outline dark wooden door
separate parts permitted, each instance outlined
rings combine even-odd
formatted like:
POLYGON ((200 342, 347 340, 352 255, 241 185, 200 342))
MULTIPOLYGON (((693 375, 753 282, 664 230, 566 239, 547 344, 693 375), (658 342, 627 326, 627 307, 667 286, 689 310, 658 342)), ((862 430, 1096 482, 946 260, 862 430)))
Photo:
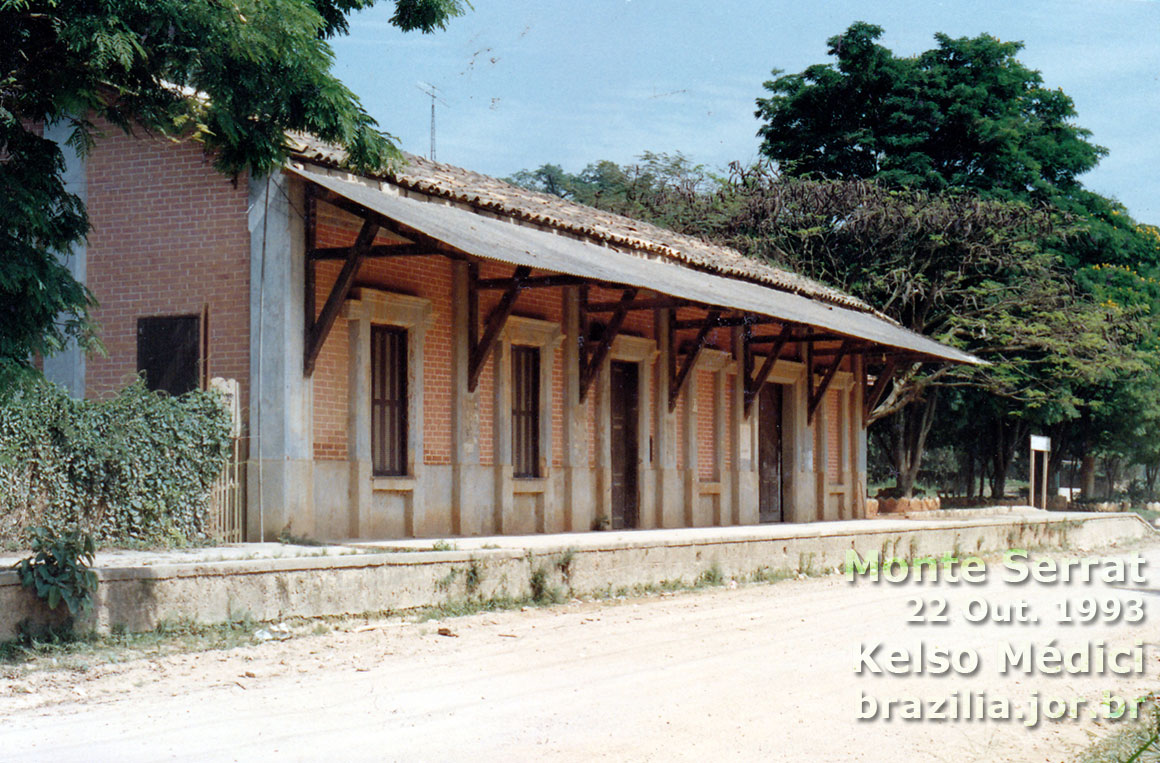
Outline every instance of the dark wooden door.
POLYGON ((781 522, 783 517, 782 508, 782 385, 769 383, 763 387, 758 402, 759 410, 759 522, 781 522))
POLYGON ((614 529, 638 527, 638 366, 634 363, 612 362, 611 367, 610 398, 611 472, 611 522, 614 529))

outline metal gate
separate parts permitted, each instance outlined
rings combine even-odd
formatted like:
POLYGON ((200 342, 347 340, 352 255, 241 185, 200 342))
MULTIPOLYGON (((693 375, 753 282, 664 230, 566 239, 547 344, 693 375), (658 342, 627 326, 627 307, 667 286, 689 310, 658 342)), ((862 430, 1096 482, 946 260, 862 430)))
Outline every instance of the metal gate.
POLYGON ((213 378, 209 386, 221 394, 230 412, 232 420, 231 433, 231 452, 225 467, 210 491, 207 533, 214 539, 221 542, 234 543, 243 541, 243 496, 241 472, 241 421, 239 385, 236 379, 213 378))

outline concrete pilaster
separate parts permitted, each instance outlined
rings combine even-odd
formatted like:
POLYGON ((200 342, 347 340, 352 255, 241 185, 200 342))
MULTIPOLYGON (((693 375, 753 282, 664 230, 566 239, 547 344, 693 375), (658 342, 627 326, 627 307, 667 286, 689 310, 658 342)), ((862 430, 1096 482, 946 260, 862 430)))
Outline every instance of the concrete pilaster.
POLYGON ((685 455, 683 467, 684 509, 683 524, 688 527, 703 526, 709 523, 701 510, 698 442, 699 384, 697 371, 695 367, 689 373, 681 394, 684 398, 682 429, 682 436, 685 455))
POLYGON ((655 403, 657 476, 656 501, 656 527, 679 527, 684 523, 683 488, 677 469, 677 428, 676 417, 669 409, 670 368, 669 309, 655 311, 655 334, 659 351, 657 362, 657 378, 655 403))
POLYGON ((588 459, 587 406, 579 400, 579 298, 578 287, 565 287, 563 297, 564 344, 563 349, 563 479, 563 530, 573 532, 592 530, 593 515, 591 509, 592 482, 588 459))
POLYGON ((852 394, 851 423, 851 430, 853 446, 853 502, 854 506, 853 517, 858 518, 866 518, 866 500, 868 496, 866 454, 867 442, 867 431, 864 419, 864 381, 866 377, 863 355, 854 355, 854 382, 852 394))
POLYGON ((369 419, 370 413, 370 322, 365 320, 349 320, 348 324, 350 349, 348 373, 349 394, 348 401, 348 443, 349 477, 348 493, 350 505, 349 532, 350 537, 359 538, 368 527, 365 515, 370 509, 372 494, 372 460, 369 419))
POLYGON ((250 422, 251 441, 247 475, 247 536, 249 540, 273 540, 283 528, 303 537, 315 534, 313 490, 312 383, 303 373, 304 341, 304 301, 305 251, 303 218, 294 210, 303 208, 302 184, 278 172, 266 178, 252 179, 249 188, 249 224, 251 247, 251 399, 250 422))
MULTIPOLYGON (((79 399, 85 397, 85 355, 74 340, 69 340, 64 348, 57 353, 43 358, 43 373, 48 380, 64 387, 72 397, 79 399)), ((66 119, 44 125, 44 137, 56 143, 63 154, 65 166, 62 180, 66 191, 78 197, 82 203, 88 204, 86 159, 67 143, 73 127, 66 119)), ((70 251, 57 253, 58 259, 78 282, 85 284, 87 276, 87 244, 83 239, 71 247, 70 251)))
POLYGON ((758 524, 759 518, 756 448, 757 439, 756 428, 757 417, 751 413, 746 417, 744 403, 745 382, 743 356, 743 335, 740 327, 735 327, 732 334, 733 357, 739 371, 733 377, 732 388, 733 400, 732 413, 729 429, 733 442, 734 461, 730 470, 731 520, 733 524, 758 524))
POLYGON ((468 264, 456 260, 453 264, 452 308, 452 533, 460 535, 474 535, 483 532, 481 510, 477 488, 480 459, 478 440, 479 430, 478 391, 468 392, 469 343, 468 328, 468 264))
MULTIPOLYGON (((514 509, 511 417, 512 413, 511 382, 511 355, 509 343, 501 341, 496 343, 494 354, 494 420, 492 429, 494 446, 494 501, 493 508, 495 533, 518 533, 518 518, 513 515, 514 509)), ((541 357, 541 367, 544 361, 541 357)))

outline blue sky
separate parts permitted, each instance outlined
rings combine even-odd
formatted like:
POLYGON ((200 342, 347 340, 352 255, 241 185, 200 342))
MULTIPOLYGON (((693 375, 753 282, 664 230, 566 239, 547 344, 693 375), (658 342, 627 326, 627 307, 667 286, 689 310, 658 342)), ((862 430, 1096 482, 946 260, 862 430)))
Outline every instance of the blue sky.
POLYGON ((1027 44, 1020 58, 1076 100, 1078 119, 1110 153, 1083 181, 1089 188, 1122 201, 1139 221, 1160 222, 1160 0, 925 0, 820 0, 814 3, 747 0, 590 0, 566 3, 525 0, 474 0, 474 10, 434 35, 402 34, 387 23, 393 3, 384 3, 353 17, 350 36, 335 41, 335 73, 357 93, 371 114, 411 152, 428 154, 430 101, 416 86, 421 81, 438 87, 446 104, 437 106, 437 159, 499 177, 551 161, 573 171, 598 158, 629 163, 644 151, 679 152, 714 169, 758 157, 754 103, 774 67, 793 72, 826 60, 826 40, 859 19, 885 27, 882 43, 901 55, 932 48, 936 31, 962 37, 986 33, 1027 44))

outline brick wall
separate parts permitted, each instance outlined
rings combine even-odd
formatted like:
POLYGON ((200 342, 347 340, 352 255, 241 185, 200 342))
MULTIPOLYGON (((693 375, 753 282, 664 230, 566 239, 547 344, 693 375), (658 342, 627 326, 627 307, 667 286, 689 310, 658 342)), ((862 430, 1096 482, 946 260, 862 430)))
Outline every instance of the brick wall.
POLYGON ((197 144, 123 135, 119 129, 102 123, 104 132, 87 161, 88 210, 92 226, 88 242, 87 280, 100 305, 94 312, 108 356, 88 358, 86 366, 86 393, 91 397, 107 397, 136 376, 136 322, 139 317, 201 313, 208 304, 208 374, 241 381, 243 410, 247 402, 249 375, 249 235, 247 225, 248 181, 242 176, 235 184, 217 172, 197 144))
MULTIPOLYGON (((432 316, 423 350, 424 392, 424 464, 445 465, 451 463, 451 312, 452 264, 446 257, 424 257, 368 259, 361 268, 354 285, 422 297, 432 301, 432 316)), ((348 321, 340 317, 336 321, 319 355, 314 374, 314 451, 316 460, 347 459, 347 436, 349 337, 348 321)), ((316 243, 321 247, 350 246, 361 223, 355 217, 324 203, 318 203, 316 243)), ((318 264, 316 272, 316 315, 320 311, 341 268, 339 261, 318 264)), ((382 233, 375 242, 388 243, 392 237, 382 233)))

